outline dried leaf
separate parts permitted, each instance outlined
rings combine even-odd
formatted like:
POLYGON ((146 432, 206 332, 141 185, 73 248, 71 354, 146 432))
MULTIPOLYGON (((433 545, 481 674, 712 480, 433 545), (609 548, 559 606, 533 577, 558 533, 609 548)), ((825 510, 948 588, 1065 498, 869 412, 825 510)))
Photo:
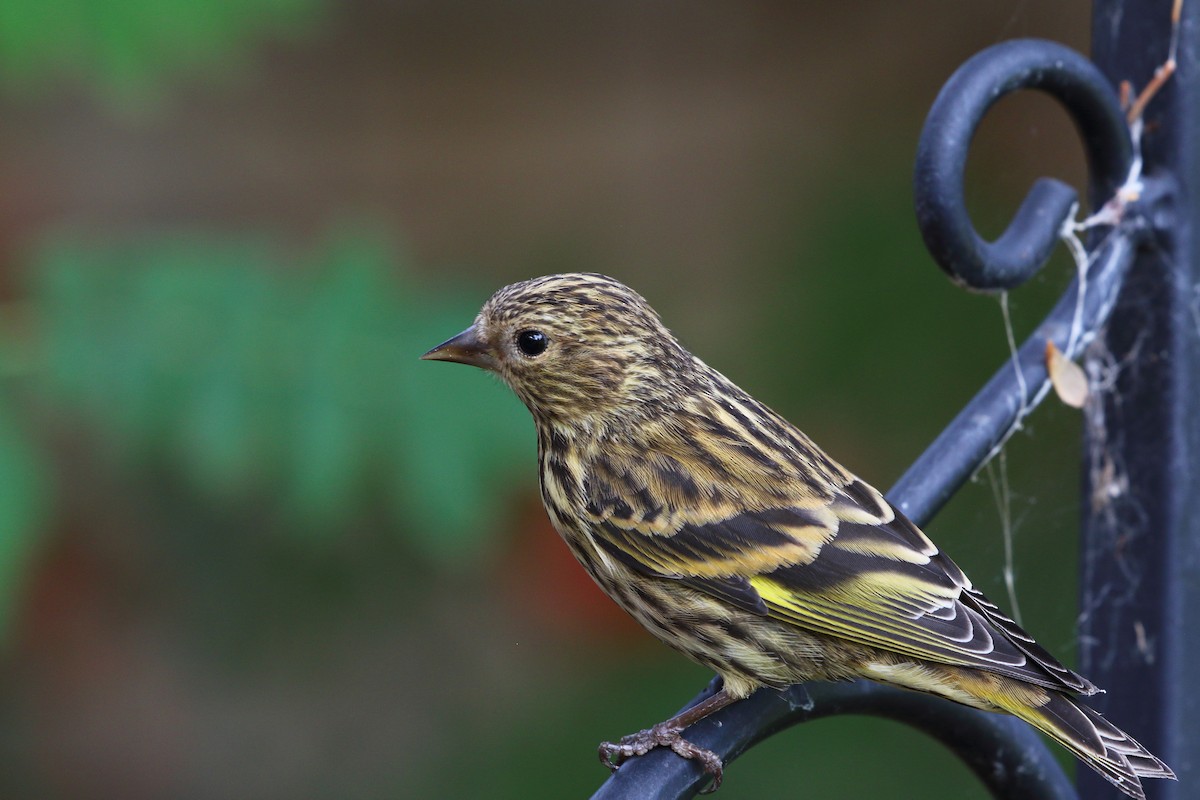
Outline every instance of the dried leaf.
POLYGON ((1049 377, 1057 395, 1063 403, 1074 408, 1082 408, 1088 398, 1089 390, 1086 375, 1080 366, 1066 357, 1053 342, 1048 340, 1046 344, 1045 357, 1049 377))

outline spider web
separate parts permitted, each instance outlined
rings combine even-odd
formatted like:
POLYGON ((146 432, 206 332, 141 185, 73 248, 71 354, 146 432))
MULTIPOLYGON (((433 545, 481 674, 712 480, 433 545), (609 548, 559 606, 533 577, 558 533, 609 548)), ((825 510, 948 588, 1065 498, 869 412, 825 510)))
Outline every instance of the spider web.
MULTIPOLYGON (((1088 277, 1098 246, 1089 253, 1080 235, 1104 226, 1114 231, 1128 208, 1142 193, 1143 160, 1141 146, 1144 108, 1175 71, 1182 0, 1175 0, 1172 9, 1172 30, 1167 58, 1141 92, 1133 98, 1129 83, 1122 84, 1122 101, 1128 116, 1134 155, 1126 180, 1097 212, 1079 221, 1077 204, 1060 230, 1060 236, 1076 268, 1076 304, 1064 357, 1082 360, 1089 393, 1083 409, 1088 445, 1089 485, 1093 488, 1089 500, 1092 513, 1112 516, 1113 501, 1124 496, 1129 484, 1126 470, 1108 448, 1106 409, 1103 399, 1115 386, 1119 372, 1137 359, 1138 346, 1120 363, 1106 347, 1102 330, 1088 332, 1083 329, 1084 300, 1088 290, 1088 277)), ((1021 370, 1008 293, 1004 291, 998 297, 1006 342, 1018 384, 1022 402, 1012 423, 985 458, 976 474, 986 474, 999 521, 1003 548, 1003 562, 1001 572, 1011 614, 1017 623, 1023 625, 1016 585, 1014 498, 1009 473, 1007 445, 1015 434, 1025 429, 1026 419, 1055 386, 1053 371, 1031 395, 1021 370)), ((1193 287, 1192 315, 1200 331, 1200 286, 1193 287)), ((1083 608, 1077 622, 1085 620, 1091 609, 1083 608)), ((1107 593, 1101 593, 1092 603, 1104 601, 1107 593)), ((1136 580, 1126 590, 1136 590, 1136 580)))

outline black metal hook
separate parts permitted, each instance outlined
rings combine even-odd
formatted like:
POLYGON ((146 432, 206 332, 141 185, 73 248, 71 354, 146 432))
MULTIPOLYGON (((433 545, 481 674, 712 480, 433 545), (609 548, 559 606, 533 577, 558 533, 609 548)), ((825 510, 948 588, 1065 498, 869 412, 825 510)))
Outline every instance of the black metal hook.
POLYGON ((971 138, 986 113, 997 100, 1013 91, 1026 88, 1043 90, 1064 105, 1078 129, 1085 147, 1091 179, 1100 196, 1108 197, 1126 180, 1134 152, 1127 123, 1116 96, 1106 77, 1087 58, 1062 45, 1045 40, 1023 39, 1001 43, 979 53, 960 67, 944 86, 929 112, 917 150, 914 188, 917 220, 929 252, 954 281, 974 290, 989 291, 1015 288, 1037 272, 1058 242, 1060 230, 1077 198, 1075 189, 1055 179, 1041 178, 1034 184, 1005 232, 992 243, 983 239, 974 228, 964 202, 964 174, 971 138))

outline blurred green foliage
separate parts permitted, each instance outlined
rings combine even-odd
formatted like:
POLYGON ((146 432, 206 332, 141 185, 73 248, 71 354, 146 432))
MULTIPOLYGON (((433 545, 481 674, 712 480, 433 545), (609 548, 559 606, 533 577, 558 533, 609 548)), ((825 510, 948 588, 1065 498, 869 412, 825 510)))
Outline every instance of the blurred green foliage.
MULTIPOLYGON (((129 470, 167 470, 200 496, 228 506, 265 508, 290 530, 330 536, 363 513, 385 512, 385 526, 401 530, 416 550, 436 559, 476 550, 496 524, 491 516, 519 473, 511 464, 532 465, 527 416, 510 394, 475 371, 418 361, 420 353, 469 324, 485 294, 459 287, 450 295, 436 294, 404 280, 405 269, 382 243, 362 235, 335 237, 303 264, 287 266, 288 259, 264 241, 232 243, 183 235, 105 247, 60 235, 33 259, 27 326, 7 334, 8 372, 26 383, 29 408, 79 419, 96 432, 113 464, 129 470)), ((0 489, 20 502, 0 502, 4 540, 0 544, 0 575, 10 574, 37 526, 38 490, 33 453, 13 431, 15 409, 0 407, 0 489)))
POLYGON ((15 602, 24 588, 25 569, 37 537, 45 522, 47 503, 45 473, 41 455, 22 432, 20 419, 11 403, 0 396, 0 642, 12 621, 15 602))
POLYGON ((86 79, 91 86, 123 102, 146 98, 146 91, 156 89, 166 77, 185 70, 229 68, 265 35, 295 34, 311 24, 320 6, 318 0, 123 0, 65 0, 49 3, 32 0, 6 0, 0 4, 0 81, 8 90, 37 86, 64 75, 86 79))

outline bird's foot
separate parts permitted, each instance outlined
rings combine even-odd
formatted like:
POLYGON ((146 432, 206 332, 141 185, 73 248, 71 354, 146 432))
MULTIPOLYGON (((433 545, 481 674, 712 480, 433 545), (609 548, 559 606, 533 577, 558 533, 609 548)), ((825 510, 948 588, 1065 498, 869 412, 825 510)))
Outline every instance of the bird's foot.
POLYGON ((697 761, 712 778, 711 785, 700 793, 705 794, 713 792, 720 786, 723 776, 723 765, 721 759, 713 751, 697 746, 682 737, 680 728, 670 720, 633 734, 625 736, 618 743, 602 742, 598 751, 601 762, 613 772, 627 759, 643 755, 657 747, 668 747, 683 758, 697 761))

